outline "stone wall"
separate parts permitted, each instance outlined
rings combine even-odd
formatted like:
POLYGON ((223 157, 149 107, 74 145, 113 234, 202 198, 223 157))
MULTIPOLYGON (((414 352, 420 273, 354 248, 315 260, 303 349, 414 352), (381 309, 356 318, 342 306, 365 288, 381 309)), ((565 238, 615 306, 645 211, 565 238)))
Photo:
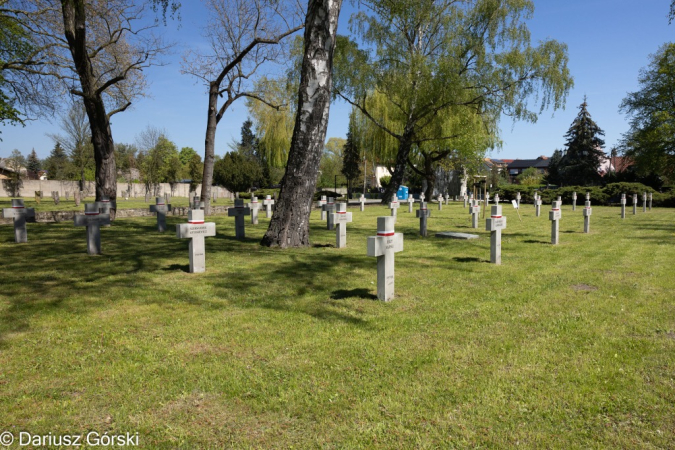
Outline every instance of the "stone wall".
MULTIPOLYGON (((23 180, 23 186, 20 190, 20 196, 33 198, 35 191, 42 191, 44 196, 50 197, 52 191, 58 191, 60 197, 65 197, 65 193, 69 191, 71 198, 74 192, 79 190, 79 182, 75 181, 43 180, 23 180)), ((151 197, 162 196, 167 193, 173 197, 189 197, 189 184, 183 183, 178 183, 174 184, 173 189, 169 183, 161 183, 149 192, 151 197)), ((146 188, 144 184, 138 183, 118 183, 117 188, 117 198, 143 198, 146 192, 146 188)), ((233 194, 226 189, 221 187, 213 186, 211 191, 215 191, 218 198, 233 198, 233 194)), ((94 196, 95 190, 95 184, 93 181, 85 182, 84 191, 86 196, 94 196)), ((10 197, 10 193, 5 190, 0 184, 0 196, 10 197)), ((201 193, 201 184, 197 186, 197 193, 201 193)))

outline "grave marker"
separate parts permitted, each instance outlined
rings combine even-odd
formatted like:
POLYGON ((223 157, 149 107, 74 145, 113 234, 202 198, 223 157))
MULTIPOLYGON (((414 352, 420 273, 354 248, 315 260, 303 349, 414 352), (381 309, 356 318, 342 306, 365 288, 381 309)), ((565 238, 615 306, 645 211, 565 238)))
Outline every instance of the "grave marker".
POLYGON ((39 205, 41 201, 41 195, 40 191, 34 191, 35 193, 35 202, 39 205))
POLYGON ((188 211, 188 223, 176 224, 176 234, 177 238, 190 238, 189 251, 189 273, 200 273, 205 272, 205 237, 211 237, 216 235, 216 228, 215 223, 204 223, 204 210, 193 209, 188 211))
POLYGON ((336 227, 336 248, 342 248, 346 247, 346 229, 347 223, 352 222, 352 213, 347 211, 347 203, 338 203, 336 212, 331 214, 333 216, 332 220, 336 227))
POLYGON ((332 215, 336 210, 335 202, 333 197, 329 197, 327 203, 322 206, 322 210, 326 213, 327 227, 328 230, 334 230, 334 225, 332 215))
POLYGON ((537 205, 538 192, 536 189, 533 193, 533 205, 536 209, 537 205))
POLYGON ((161 197, 156 197, 156 205, 150 205, 149 210, 151 212, 155 212, 157 217, 157 223, 158 231, 162 232, 166 231, 166 213, 171 211, 171 205, 166 203, 166 200, 161 197))
POLYGON ((445 205, 447 206, 449 203, 449 199, 450 197, 448 192, 446 192, 444 199, 445 197, 445 205))
POLYGON ((519 210, 521 200, 521 196, 520 192, 517 192, 516 197, 517 210, 518 208, 519 210))
POLYGON ((420 198, 420 202, 423 202, 425 199, 425 194, 423 193, 421 193, 420 198))
POLYGON ((540 217, 541 208, 542 202, 541 197, 537 194, 535 202, 536 212, 536 217, 540 217))
POLYGON ((466 193, 463 196, 463 200, 464 208, 467 208, 468 204, 468 199, 466 193))
POLYGON ((621 218, 624 219, 625 219, 626 215, 626 195, 627 194, 623 193, 621 195, 621 218))
POLYGON ((592 213, 591 203, 589 197, 590 199, 590 194, 587 194, 587 199, 585 202, 585 206, 583 211, 584 221, 584 233, 590 233, 590 217, 592 213))
POLYGON ((262 202, 265 207, 266 214, 266 218, 271 218, 272 216, 272 207, 275 203, 275 200, 272 199, 270 195, 267 195, 264 201, 262 202))
POLYGON ((389 202, 389 207, 391 211, 391 216, 395 218, 397 217, 397 210, 400 206, 400 204, 396 195, 395 193, 392 197, 390 204, 389 202))
MULTIPOLYGON (((317 201, 317 205, 321 210, 321 219, 322 221, 326 220, 326 210, 322 207, 327 203, 326 196, 321 196, 321 199, 317 201)), ((362 207, 363 209, 363 204, 362 207)))
POLYGON ((491 264, 501 265, 501 230, 506 229, 506 217, 502 217, 502 205, 496 204, 491 206, 491 217, 486 220, 486 230, 491 232, 490 240, 491 244, 490 257, 491 264))
POLYGON ((57 191, 52 191, 52 197, 55 205, 58 205, 60 202, 59 192, 57 191))
POLYGON ((573 211, 576 211, 577 195, 577 193, 575 192, 573 192, 572 197, 572 201, 573 211))
POLYGON ((647 204, 647 193, 645 192, 643 192, 642 203, 643 209, 643 213, 646 212, 647 204))
POLYGON ((480 212, 480 202, 472 199, 469 208, 469 214, 471 215, 472 227, 476 229, 478 228, 478 220, 480 212))
POLYGON ((408 207, 408 212, 411 213, 412 213, 413 210, 414 198, 412 194, 410 194, 407 199, 408 207))
POLYGON ((26 223, 28 222, 35 223, 35 213, 34 208, 25 208, 24 201, 23 199, 11 199, 11 208, 3 208, 3 218, 12 218, 14 227, 15 237, 15 243, 27 243, 27 230, 26 223))
POLYGON ((649 211, 653 210, 652 209, 652 194, 650 191, 649 196, 649 211))
POLYGON ((373 257, 377 257, 377 296, 379 300, 387 302, 394 298, 395 290, 395 253, 403 251, 403 233, 395 233, 394 227, 395 221, 395 217, 377 217, 377 236, 371 236, 367 238, 367 255, 373 257))
POLYGON ((258 220, 258 213, 261 206, 256 196, 252 196, 251 202, 248 205, 249 210, 250 208, 251 214, 251 223, 254 225, 258 225, 259 221, 258 220))
POLYGON ((555 245, 559 244, 559 222, 561 218, 561 201, 553 201, 552 204, 552 208, 549 214, 549 219, 551 222, 551 244, 555 245))
MULTIPOLYGON (((364 195, 362 193, 359 199, 360 207, 360 211, 363 212, 365 208, 365 203, 366 199, 364 195)), ((323 211, 322 214, 324 214, 323 211)))
POLYGON ((65 191, 65 197, 67 201, 69 201, 70 193, 69 191, 65 191))
POLYGON ((245 239, 245 223, 244 216, 250 215, 250 209, 244 206, 244 203, 242 199, 235 199, 235 206, 232 208, 228 208, 228 217, 235 217, 235 235, 237 239, 245 239))
POLYGON ((79 207, 81 200, 81 195, 82 193, 78 191, 75 191, 73 195, 76 208, 77 207, 79 207))
POLYGON ((416 213, 416 217, 420 218, 420 229, 419 234, 424 237, 427 237, 427 227, 428 217, 430 217, 430 211, 427 206, 427 202, 420 202, 420 206, 416 213))
POLYGON ((633 194, 633 215, 636 215, 637 211, 638 196, 637 194, 633 194))
POLYGON ((101 245, 100 228, 101 226, 110 225, 110 215, 106 213, 101 213, 98 203, 90 203, 85 205, 85 211, 84 215, 78 214, 74 215, 74 226, 87 226, 87 253, 90 255, 94 255, 101 254, 101 245))
POLYGON ((443 202, 443 198, 442 194, 439 194, 438 199, 438 210, 441 211, 442 209, 443 202))

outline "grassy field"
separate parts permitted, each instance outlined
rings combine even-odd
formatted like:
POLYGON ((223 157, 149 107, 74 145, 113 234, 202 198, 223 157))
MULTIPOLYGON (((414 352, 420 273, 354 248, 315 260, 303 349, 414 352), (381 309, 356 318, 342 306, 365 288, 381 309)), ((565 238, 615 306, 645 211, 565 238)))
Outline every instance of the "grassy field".
MULTIPOLYGON (((247 225, 247 240, 234 240, 234 219, 215 215, 218 236, 207 239, 207 273, 188 274, 188 241, 156 232, 154 218, 122 219, 102 231, 103 256, 87 257, 85 231, 68 223, 29 224, 29 244, 14 244, 12 226, 0 226, 0 430, 37 434, 139 433, 140 448, 560 448, 675 448, 675 210, 657 209, 621 220, 618 208, 594 207, 590 234, 583 234, 582 212, 564 204, 560 246, 551 246, 547 205, 536 219, 533 205, 523 205, 522 223, 507 203, 508 228, 503 233, 503 266, 489 265, 489 236, 481 219, 478 240, 460 241, 418 237, 418 219, 401 210, 396 229, 405 234, 404 251, 396 255, 396 300, 387 304, 376 301, 376 260, 366 256, 366 236, 375 234, 377 216, 390 213, 383 206, 352 210, 355 222, 348 225, 348 249, 334 249, 335 234, 326 230, 316 211, 312 215, 312 248, 281 251, 258 246, 268 222, 262 213, 259 226, 247 225)), ((434 204, 429 231, 471 231, 468 213, 459 203, 438 212, 434 204)), ((170 230, 185 218, 167 217, 170 230)))

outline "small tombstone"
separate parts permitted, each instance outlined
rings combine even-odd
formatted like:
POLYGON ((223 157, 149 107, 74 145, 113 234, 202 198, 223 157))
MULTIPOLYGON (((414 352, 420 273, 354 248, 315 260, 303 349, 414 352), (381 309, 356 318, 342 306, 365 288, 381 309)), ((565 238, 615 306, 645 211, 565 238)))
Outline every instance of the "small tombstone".
POLYGON ((651 191, 649 194, 649 211, 653 210, 652 209, 652 202, 653 198, 651 197, 653 197, 651 191))
POLYGON ((265 205, 266 218, 271 218, 272 216, 272 207, 275 203, 275 200, 269 195, 268 194, 263 202, 264 207, 265 205))
POLYGON ((439 194, 438 199, 438 210, 441 211, 442 209, 443 202, 443 198, 442 194, 439 194))
POLYGON ((79 191, 75 191, 73 194, 75 205, 77 207, 79 207, 81 199, 81 194, 79 191))
POLYGON ((367 256, 377 257, 377 296, 379 300, 387 302, 394 298, 395 284, 395 253, 403 251, 403 234, 394 232, 395 217, 377 217, 377 236, 369 236, 367 239, 367 256))
POLYGON ((585 206, 583 211, 584 221, 584 233, 590 233, 590 217, 592 213, 591 203, 589 199, 591 195, 587 194, 587 199, 585 202, 585 206))
POLYGON ((99 203, 90 203, 85 205, 85 215, 77 214, 74 217, 74 226, 87 226, 87 253, 90 255, 94 255, 101 254, 101 245, 100 228, 101 226, 110 225, 110 215, 106 213, 100 213, 99 203))
POLYGON ((447 206, 449 203, 449 199, 450 197, 448 192, 446 192, 446 194, 444 198, 445 198, 445 205, 447 206))
POLYGON ((561 201, 554 201, 552 204, 552 208, 549 214, 549 219, 551 222, 551 244, 555 245, 559 244, 559 222, 561 218, 561 201))
POLYGON ((537 193, 535 202, 536 212, 536 217, 540 217, 542 201, 540 196, 537 193))
POLYGON ((638 196, 637 194, 633 194, 633 215, 635 215, 637 214, 637 210, 638 196))
MULTIPOLYGON (((327 204, 326 196, 321 196, 321 199, 317 201, 317 207, 321 209, 321 219, 322 221, 326 220, 326 210, 322 207, 327 204)), ((361 208, 361 211, 363 211, 363 202, 361 208)), ((365 200, 362 194, 362 199, 365 200)))
POLYGON ((491 217, 486 220, 486 230, 491 232, 490 242, 491 242, 490 260, 492 264, 501 265, 501 230, 506 229, 506 217, 502 217, 502 205, 496 204, 491 206, 491 217))
POLYGON ((239 192, 236 192, 235 195, 235 199, 239 199, 239 192))
POLYGON ((166 200, 161 197, 156 197, 156 205, 150 205, 149 210, 151 212, 155 212, 157 216, 157 223, 158 231, 162 232, 166 231, 166 213, 171 211, 171 205, 166 203, 166 200))
POLYGON ((643 192, 642 200, 643 212, 646 212, 647 206, 647 193, 645 192, 643 192))
POLYGON ((3 218, 12 218, 15 232, 15 243, 27 243, 27 230, 26 223, 28 222, 35 223, 35 213, 34 208, 25 208, 24 201, 23 199, 11 199, 11 208, 3 208, 3 218))
POLYGON ((35 191, 35 202, 39 205, 41 201, 41 192, 39 191, 35 191))
POLYGON ((627 194, 623 193, 621 195, 621 218, 624 219, 625 219, 626 215, 626 195, 627 194))
POLYGON ((204 203, 200 201, 200 196, 195 195, 193 198, 192 207, 193 210, 197 210, 204 209, 204 203))
POLYGON ((521 200, 521 193, 517 191, 516 198, 517 209, 519 209, 521 200))
POLYGON ((577 195, 577 193, 575 192, 573 192, 572 197, 572 206, 573 206, 572 210, 575 211, 576 211, 577 195))
POLYGON ((557 199, 558 203, 559 201, 561 205, 562 204, 562 200, 561 196, 558 196, 557 199))
POLYGON ((244 203, 242 199, 235 199, 235 204, 234 208, 228 208, 228 217, 235 217, 235 235, 237 239, 245 239, 245 223, 244 216, 250 215, 250 208, 244 206, 244 203))
POLYGON ((332 220, 335 225, 336 229, 336 248, 342 248, 346 247, 346 224, 352 222, 352 213, 347 211, 347 203, 338 203, 336 212, 331 214, 333 216, 332 220))
POLYGON ((397 210, 400 206, 400 204, 396 195, 395 193, 392 197, 390 204, 389 202, 389 207, 391 211, 391 216, 395 218, 397 217, 397 210))
MULTIPOLYGON (((363 212, 365 208, 365 204, 366 200, 365 196, 362 193, 359 199, 360 207, 360 211, 363 212)), ((322 210, 322 215, 325 214, 322 210)))
POLYGON ((60 201, 59 192, 57 191, 52 191, 52 197, 55 205, 59 205, 60 201))
POLYGON ((478 228, 478 220, 480 212, 480 202, 472 199, 469 206, 469 213, 471 216, 472 223, 472 227, 476 229, 478 228))
POLYGON ((327 203, 322 206, 322 210, 326 213, 327 227, 328 230, 333 230, 334 228, 333 218, 332 215, 336 210, 335 202, 333 197, 329 197, 327 203))
POLYGON ((498 205, 500 200, 499 195, 497 194, 495 194, 494 199, 494 203, 498 205))
POLYGON ((256 196, 252 196, 251 202, 248 205, 249 210, 250 208, 251 214, 251 224, 256 225, 258 225, 259 221, 258 220, 258 213, 261 206, 256 196))
POLYGON ((211 237, 216 235, 216 227, 214 222, 204 223, 204 210, 188 210, 188 223, 176 224, 176 234, 178 238, 190 238, 189 251, 189 273, 200 273, 205 272, 205 237, 211 237))
POLYGON ((424 237, 427 237, 428 233, 427 227, 428 223, 428 217, 430 217, 430 211, 427 206, 427 202, 420 202, 420 206, 416 213, 416 217, 420 218, 420 229, 419 234, 424 237))
POLYGON ((212 203, 216 203, 217 197, 217 191, 218 190, 214 189, 212 191, 212 203))
POLYGON ((412 213, 413 210, 414 198, 412 194, 410 194, 407 199, 408 207, 408 212, 411 213, 412 213))

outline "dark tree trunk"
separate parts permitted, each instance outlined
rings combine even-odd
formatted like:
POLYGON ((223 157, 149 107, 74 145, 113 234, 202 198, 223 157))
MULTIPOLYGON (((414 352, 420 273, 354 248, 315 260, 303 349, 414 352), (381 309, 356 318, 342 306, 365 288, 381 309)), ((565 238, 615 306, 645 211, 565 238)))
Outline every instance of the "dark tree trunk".
POLYGON ((412 126, 407 126, 399 142, 399 146, 394 172, 391 177, 391 181, 385 190, 381 203, 384 205, 388 205, 393 195, 397 193, 398 189, 402 184, 408 159, 413 146, 413 137, 412 126))
POLYGON ((424 175, 427 182, 427 187, 425 193, 425 198, 429 201, 431 200, 433 195, 434 189, 436 182, 436 172, 433 163, 433 158, 429 154, 424 154, 424 175))
POLYGON ((111 219, 115 218, 116 206, 117 176, 114 155, 114 144, 110 127, 109 116, 107 115, 101 91, 96 87, 96 79, 86 46, 86 19, 85 2, 81 0, 61 0, 64 26, 64 31, 80 82, 82 91, 77 93, 82 97, 89 121, 94 151, 96 170, 96 200, 99 201, 103 195, 109 196, 111 204, 111 219))
POLYGON ((205 148, 204 165, 202 181, 202 187, 200 201, 204 202, 205 211, 205 215, 210 215, 211 187, 213 183, 213 175, 215 159, 215 145, 216 131, 219 120, 218 99, 219 81, 210 82, 209 95, 209 102, 207 116, 207 124, 205 140, 205 148))
POLYGON ((306 17, 304 39, 305 46, 301 73, 296 120, 285 174, 282 180, 279 198, 267 232, 261 241, 261 245, 285 248, 309 246, 309 220, 317 179, 320 160, 324 145, 330 106, 330 97, 332 85, 332 68, 338 18, 342 0, 310 0, 306 17))

